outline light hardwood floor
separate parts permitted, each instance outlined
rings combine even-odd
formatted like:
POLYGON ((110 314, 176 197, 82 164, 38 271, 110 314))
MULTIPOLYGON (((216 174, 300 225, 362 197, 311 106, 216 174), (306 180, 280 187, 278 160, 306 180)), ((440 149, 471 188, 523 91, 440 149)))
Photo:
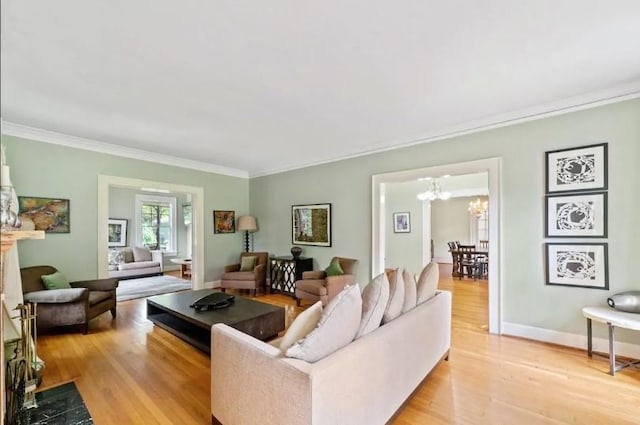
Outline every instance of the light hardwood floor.
MULTIPOLYGON (((452 346, 449 361, 439 364, 392 423, 399 425, 417 424, 640 424, 640 371, 627 369, 609 377, 607 360, 599 358, 588 359, 584 351, 487 333, 487 293, 485 281, 451 280, 449 270, 443 265, 439 287, 453 292, 452 346)), ((40 336, 38 341, 39 355, 47 362, 42 389, 74 380, 97 424, 210 424, 209 356, 146 321, 145 300, 132 300, 118 304, 118 318, 114 321, 106 314, 91 322, 89 334, 71 333, 40 336)), ((301 310, 289 296, 275 295, 258 296, 260 300, 286 307, 287 326, 301 310)))

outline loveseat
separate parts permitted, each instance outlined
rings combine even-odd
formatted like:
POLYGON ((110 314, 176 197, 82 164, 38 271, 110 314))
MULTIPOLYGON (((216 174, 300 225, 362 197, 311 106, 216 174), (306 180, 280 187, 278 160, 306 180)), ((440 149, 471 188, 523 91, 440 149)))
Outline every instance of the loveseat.
POLYGON ((152 251, 144 247, 126 247, 120 248, 110 249, 109 254, 108 276, 111 278, 117 278, 122 279, 156 275, 161 275, 163 272, 163 253, 160 251, 152 251))
POLYGON ((332 425, 336 424, 371 425, 387 423, 441 359, 448 359, 451 336, 451 293, 439 290, 436 295, 407 312, 314 363, 283 356, 278 348, 223 324, 215 324, 211 330, 211 400, 212 422, 227 425, 277 424, 298 425, 332 425))

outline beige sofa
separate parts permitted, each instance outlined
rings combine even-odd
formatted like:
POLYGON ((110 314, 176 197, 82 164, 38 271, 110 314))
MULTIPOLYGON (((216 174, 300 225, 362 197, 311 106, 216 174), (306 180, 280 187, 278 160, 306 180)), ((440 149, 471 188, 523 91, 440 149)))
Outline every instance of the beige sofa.
POLYGON ((451 293, 442 290, 435 296, 386 324, 315 363, 283 357, 278 348, 253 338, 224 324, 213 325, 211 332, 211 400, 212 422, 227 425, 277 424, 298 425, 333 425, 337 424, 364 425, 384 424, 389 420, 441 359, 448 358, 451 334, 451 293))
POLYGON ((145 248, 135 247, 138 252, 138 256, 143 258, 137 258, 134 254, 134 249, 130 247, 119 248, 111 249, 108 268, 108 274, 109 278, 115 278, 122 279, 139 277, 157 275, 163 274, 163 253, 160 251, 152 251, 145 248), (122 253, 118 260, 114 262, 111 252, 116 250, 122 253))

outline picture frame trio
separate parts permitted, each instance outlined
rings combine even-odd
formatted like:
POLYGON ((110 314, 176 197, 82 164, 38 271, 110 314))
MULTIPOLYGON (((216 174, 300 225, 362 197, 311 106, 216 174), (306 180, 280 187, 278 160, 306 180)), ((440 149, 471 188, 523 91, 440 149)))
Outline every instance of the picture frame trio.
MULTIPOLYGON (((545 152, 545 238, 607 239, 608 223, 607 214, 608 192, 608 143, 591 145, 545 152)), ((545 242, 546 275, 546 285, 554 285, 608 290, 608 244, 604 242, 545 242)))

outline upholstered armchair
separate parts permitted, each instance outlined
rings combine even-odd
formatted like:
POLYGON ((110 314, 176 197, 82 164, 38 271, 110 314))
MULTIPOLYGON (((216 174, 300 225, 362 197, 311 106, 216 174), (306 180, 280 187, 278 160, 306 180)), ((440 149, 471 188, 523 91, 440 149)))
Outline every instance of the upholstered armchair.
POLYGON ((355 283, 355 273, 358 260, 348 258, 334 257, 333 261, 337 260, 344 274, 328 276, 326 271, 313 271, 303 272, 302 279, 295 282, 295 296, 297 305, 300 306, 302 300, 308 300, 312 302, 322 301, 323 307, 346 286, 355 283))
POLYGON ((254 297, 260 287, 263 291, 266 286, 266 281, 268 254, 267 252, 243 252, 240 256, 240 263, 231 265, 225 267, 220 286, 224 293, 227 288, 236 289, 246 289, 253 290, 254 297), (244 262, 246 266, 248 257, 256 257, 255 266, 249 270, 240 270, 244 262))
POLYGON ((89 321, 107 311, 111 312, 112 317, 116 318, 116 289, 119 282, 114 278, 69 282, 71 288, 59 289, 46 289, 42 279, 42 275, 50 275, 58 271, 53 266, 35 266, 21 269, 21 276, 24 301, 37 303, 37 314, 36 325, 39 332, 60 326, 79 325, 83 326, 83 333, 87 335, 89 321))

